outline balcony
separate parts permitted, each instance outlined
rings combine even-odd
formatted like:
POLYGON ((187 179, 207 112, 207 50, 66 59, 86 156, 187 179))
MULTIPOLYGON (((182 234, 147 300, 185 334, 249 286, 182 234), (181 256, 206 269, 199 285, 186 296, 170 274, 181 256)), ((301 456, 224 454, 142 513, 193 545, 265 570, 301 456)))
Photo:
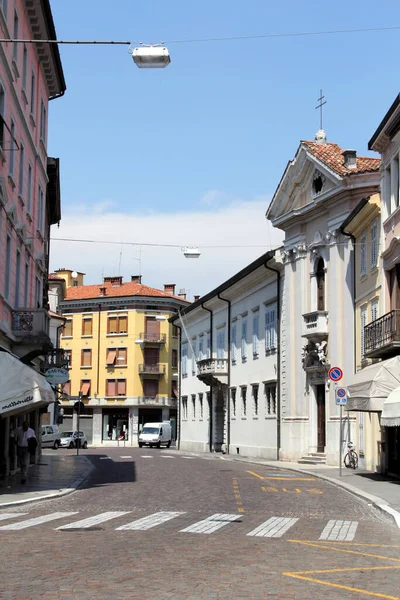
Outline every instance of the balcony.
POLYGON ((31 309, 26 308, 14 310, 12 316, 12 333, 17 341, 18 345, 29 347, 31 353, 36 351, 36 355, 47 353, 51 349, 52 345, 49 335, 48 336, 50 318, 47 310, 43 308, 31 309))
POLYGON ((167 365, 158 363, 159 364, 139 364, 139 374, 142 375, 152 375, 161 376, 165 374, 166 372, 166 366, 167 365))
POLYGON ((223 384, 227 385, 228 381, 228 360, 219 358, 211 358, 203 360, 197 362, 197 378, 207 385, 223 384))
POLYGON ((329 332, 328 327, 328 311, 314 311, 307 313, 303 314, 303 329, 302 336, 310 340, 316 341, 327 338, 329 332))
POLYGON ((137 404, 140 406, 150 406, 167 407, 176 408, 177 404, 177 399, 173 398, 166 397, 164 396, 157 395, 153 397, 143 396, 139 396, 137 399, 137 404))
POLYGON ((69 368, 69 354, 62 348, 54 348, 45 356, 44 367, 47 369, 56 367, 57 368, 69 368))
POLYGON ((364 354, 365 358, 383 358, 392 355, 400 354, 400 310, 393 310, 364 327, 364 354))
POLYGON ((149 344, 157 344, 161 345, 166 343, 166 334, 156 333, 147 332, 143 332, 139 334, 138 342, 136 343, 149 344))

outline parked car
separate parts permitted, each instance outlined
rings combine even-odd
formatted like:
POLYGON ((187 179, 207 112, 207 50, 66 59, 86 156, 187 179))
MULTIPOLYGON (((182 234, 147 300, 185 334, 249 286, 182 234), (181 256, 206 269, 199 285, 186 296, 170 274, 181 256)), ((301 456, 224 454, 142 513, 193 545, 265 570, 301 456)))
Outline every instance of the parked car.
POLYGON ((41 444, 42 448, 49 447, 56 449, 58 449, 60 445, 60 433, 58 425, 42 425, 41 432, 41 444))
POLYGON ((138 442, 140 448, 144 445, 148 445, 150 447, 156 446, 159 447, 164 444, 168 449, 170 447, 172 438, 171 435, 171 425, 169 421, 168 422, 156 423, 148 423, 144 425, 139 437, 138 442))
POLYGON ((73 430, 75 431, 66 431, 61 433, 60 440, 60 446, 63 447, 72 448, 77 447, 78 440, 80 448, 87 448, 87 438, 85 433, 81 431, 73 430))

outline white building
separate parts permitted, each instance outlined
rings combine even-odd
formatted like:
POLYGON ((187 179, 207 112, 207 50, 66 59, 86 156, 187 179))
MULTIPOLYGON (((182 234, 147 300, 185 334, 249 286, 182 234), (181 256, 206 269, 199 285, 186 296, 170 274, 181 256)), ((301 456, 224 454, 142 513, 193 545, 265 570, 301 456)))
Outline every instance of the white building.
POLYGON ((227 281, 180 312, 180 316, 173 319, 173 323, 181 328, 180 411, 180 448, 187 451, 220 451, 249 456, 276 459, 279 433, 278 337, 279 307, 278 299, 282 265, 275 257, 275 250, 265 254, 227 281))
POLYGON ((281 458, 291 460, 318 460, 337 465, 339 448, 339 408, 336 404, 334 385, 329 385, 328 372, 331 366, 339 366, 345 373, 341 385, 349 383, 355 370, 354 311, 354 278, 352 240, 341 233, 340 226, 346 217, 363 197, 371 196, 379 190, 379 159, 357 156, 354 150, 343 151, 337 144, 327 143, 325 132, 320 130, 313 142, 307 141, 301 142, 294 159, 289 162, 266 214, 272 224, 286 232, 283 250, 284 272, 282 295, 281 378, 281 458))

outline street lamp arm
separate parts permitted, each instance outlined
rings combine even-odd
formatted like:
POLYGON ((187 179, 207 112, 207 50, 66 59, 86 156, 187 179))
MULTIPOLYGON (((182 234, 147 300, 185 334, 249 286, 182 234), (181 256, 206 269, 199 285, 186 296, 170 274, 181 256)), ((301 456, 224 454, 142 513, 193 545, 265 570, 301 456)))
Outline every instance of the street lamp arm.
POLYGON ((131 41, 111 41, 101 40, 97 41, 83 40, 60 40, 26 39, 0 39, 1 42, 14 43, 38 44, 43 43, 55 44, 86 45, 131 45, 131 41))

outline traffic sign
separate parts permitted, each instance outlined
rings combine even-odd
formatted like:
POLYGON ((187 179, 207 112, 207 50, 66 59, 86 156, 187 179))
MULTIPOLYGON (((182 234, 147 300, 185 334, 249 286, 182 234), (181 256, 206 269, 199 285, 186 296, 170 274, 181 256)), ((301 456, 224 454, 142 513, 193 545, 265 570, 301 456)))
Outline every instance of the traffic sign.
POLYGON ((343 370, 338 367, 332 367, 328 372, 328 376, 331 381, 336 382, 342 379, 343 375, 343 370))
POLYGON ((336 390, 336 404, 339 405, 347 405, 347 389, 342 387, 341 387, 336 390))

